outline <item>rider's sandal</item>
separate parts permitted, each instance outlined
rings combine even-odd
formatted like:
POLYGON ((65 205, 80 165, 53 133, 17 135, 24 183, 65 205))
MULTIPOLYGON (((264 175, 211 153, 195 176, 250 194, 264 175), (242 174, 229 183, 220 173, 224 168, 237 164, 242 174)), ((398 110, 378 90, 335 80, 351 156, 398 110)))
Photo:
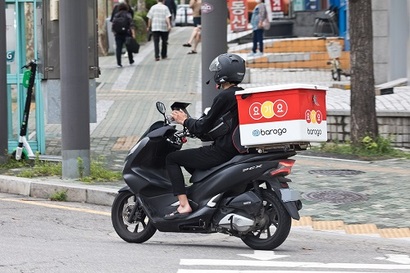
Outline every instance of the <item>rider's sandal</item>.
POLYGON ((193 50, 192 49, 189 53, 188 51, 188 54, 197 54, 197 52, 193 50))
POLYGON ((176 209, 175 211, 169 214, 166 214, 164 217, 165 221, 166 220, 181 219, 186 217, 190 215, 191 213, 192 212, 183 213, 179 213, 176 209))

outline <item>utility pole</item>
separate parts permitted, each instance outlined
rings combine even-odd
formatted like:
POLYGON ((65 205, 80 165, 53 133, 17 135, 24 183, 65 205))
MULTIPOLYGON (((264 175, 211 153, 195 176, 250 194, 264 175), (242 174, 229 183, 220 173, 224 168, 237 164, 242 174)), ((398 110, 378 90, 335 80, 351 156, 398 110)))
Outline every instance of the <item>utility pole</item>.
MULTIPOLYGON (((407 80, 407 85, 410 86, 410 27, 408 29, 407 52, 407 76, 408 82, 407 80)), ((410 3, 408 1, 407 3, 407 26, 409 26, 410 26, 410 3)))
POLYGON ((89 96, 89 80, 87 23, 87 1, 81 0, 60 0, 59 4, 60 28, 60 53, 61 103, 62 150, 63 163, 62 175, 63 179, 77 178, 88 175, 90 171, 90 134, 89 123, 90 119, 89 96))
POLYGON ((8 148, 8 127, 7 122, 8 118, 7 103, 7 87, 6 56, 6 29, 5 6, 5 1, 0 1, 0 163, 5 162, 6 158, 6 152, 8 148))
POLYGON ((213 80, 213 73, 209 71, 209 66, 213 59, 219 55, 227 52, 227 19, 228 17, 227 2, 219 0, 203 0, 201 10, 201 20, 202 28, 201 32, 202 52, 202 109, 211 106, 213 100, 219 91, 215 87, 215 83, 213 80), (210 80, 209 84, 205 83, 210 80))

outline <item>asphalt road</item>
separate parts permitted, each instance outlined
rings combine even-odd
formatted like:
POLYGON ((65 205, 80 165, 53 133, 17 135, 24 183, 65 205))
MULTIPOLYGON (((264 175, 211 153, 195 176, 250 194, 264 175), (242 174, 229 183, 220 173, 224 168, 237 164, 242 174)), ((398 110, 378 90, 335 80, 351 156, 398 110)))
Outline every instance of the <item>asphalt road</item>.
POLYGON ((0 243, 0 272, 12 273, 17 272, 128 272, 225 273, 242 272, 251 273, 284 272, 288 273, 315 272, 327 273, 332 272, 366 273, 375 272, 397 272, 402 273, 410 271, 410 242, 405 240, 376 238, 368 236, 348 235, 335 232, 324 232, 295 227, 285 243, 274 251, 254 251, 242 243, 240 239, 220 234, 185 234, 157 232, 148 242, 141 244, 130 244, 123 241, 116 235, 111 225, 109 206, 99 206, 81 203, 56 202, 0 193, 0 243))

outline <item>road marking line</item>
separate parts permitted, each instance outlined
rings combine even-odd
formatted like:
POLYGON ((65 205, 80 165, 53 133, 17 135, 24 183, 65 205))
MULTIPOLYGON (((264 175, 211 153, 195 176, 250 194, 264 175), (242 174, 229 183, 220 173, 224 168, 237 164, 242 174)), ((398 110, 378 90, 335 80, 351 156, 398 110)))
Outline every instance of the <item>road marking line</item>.
POLYGON ((5 199, 1 198, 0 200, 2 201, 17 202, 15 203, 29 204, 33 205, 46 207, 51 208, 67 210, 83 212, 94 214, 109 216, 112 215, 109 213, 95 210, 78 208, 65 206, 53 204, 49 204, 36 201, 29 200, 15 199, 5 199))
POLYGON ((269 261, 259 261, 239 260, 235 260, 201 259, 180 259, 180 265, 189 265, 222 266, 237 266, 260 267, 266 267, 301 268, 312 268, 345 269, 367 269, 388 270, 397 269, 401 270, 410 269, 410 265, 372 264, 346 263, 329 263, 313 262, 309 262, 269 261))
POLYGON ((320 271, 303 271, 297 270, 298 271, 291 270, 293 271, 283 270, 233 270, 235 269, 227 270, 218 270, 196 269, 180 269, 176 272, 179 273, 380 273, 380 271, 377 272, 373 271, 320 271))

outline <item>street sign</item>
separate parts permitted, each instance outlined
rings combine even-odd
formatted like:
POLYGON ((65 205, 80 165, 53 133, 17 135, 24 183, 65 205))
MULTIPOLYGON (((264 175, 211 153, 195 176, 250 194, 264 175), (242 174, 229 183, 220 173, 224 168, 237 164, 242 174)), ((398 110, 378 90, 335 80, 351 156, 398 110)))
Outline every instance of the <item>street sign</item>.
POLYGON ((7 51, 6 54, 6 58, 7 62, 11 63, 12 62, 14 61, 15 51, 7 51))

